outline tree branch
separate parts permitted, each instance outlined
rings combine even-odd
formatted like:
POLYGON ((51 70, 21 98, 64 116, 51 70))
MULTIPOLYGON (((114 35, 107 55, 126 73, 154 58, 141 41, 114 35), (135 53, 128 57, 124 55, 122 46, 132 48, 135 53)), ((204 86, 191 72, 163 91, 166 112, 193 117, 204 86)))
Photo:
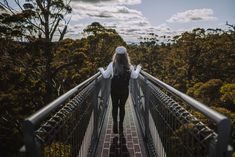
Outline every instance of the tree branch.
POLYGON ((45 10, 46 9, 42 6, 41 1, 42 0, 36 0, 36 2, 40 9, 44 12, 45 10))
MULTIPOLYGON (((38 26, 34 23, 27 17, 26 21, 27 23, 32 25, 43 32, 45 31, 40 27, 38 26)), ((19 0, 15 0, 15 2, 19 7, 21 10, 21 11, 25 11, 24 10, 20 5, 20 4, 19 0)), ((40 19, 41 21, 41 18, 39 15, 40 19)))
POLYGON ((55 25, 53 29, 50 33, 50 40, 52 40, 54 34, 56 29, 57 29, 58 26, 61 19, 59 18, 58 18, 55 25))
POLYGON ((31 24, 32 25, 43 32, 44 34, 45 31, 43 29, 32 22, 27 18, 27 23, 31 24))
POLYGON ((60 35, 59 41, 63 40, 64 36, 66 33, 67 29, 67 25, 66 24, 63 30, 60 35))
POLYGON ((70 16, 70 18, 66 24, 62 32, 59 30, 60 34, 60 36, 59 41, 63 40, 64 36, 65 35, 67 31, 68 23, 70 22, 71 18, 70 16))
POLYGON ((226 20, 226 25, 232 27, 235 32, 235 25, 229 24, 226 20))
POLYGON ((15 0, 15 2, 21 10, 22 12, 24 10, 21 6, 19 2, 19 0, 15 0))
POLYGON ((4 5, 1 1, 0 4, 6 8, 4 9, 6 9, 12 13, 14 16, 15 14, 16 13, 12 11, 15 11, 12 7, 11 8, 6 0, 4 0, 4 4, 5 3, 4 5))

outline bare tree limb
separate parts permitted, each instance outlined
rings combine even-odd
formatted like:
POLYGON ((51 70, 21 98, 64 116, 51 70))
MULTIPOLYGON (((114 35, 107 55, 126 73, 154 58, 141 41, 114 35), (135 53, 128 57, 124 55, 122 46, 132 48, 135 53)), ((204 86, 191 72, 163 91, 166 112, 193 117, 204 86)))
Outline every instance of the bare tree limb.
POLYGON ((235 32, 235 25, 229 24, 226 20, 226 25, 232 27, 235 32))
POLYGON ((60 36, 59 41, 63 40, 64 36, 65 35, 67 31, 68 23, 70 22, 71 18, 70 16, 70 19, 67 21, 65 26, 64 27, 63 31, 61 32, 59 28, 60 36))
POLYGON ((41 1, 42 0, 36 0, 36 2, 40 9, 41 9, 44 13, 45 9, 42 4, 41 1))
POLYGON ((44 30, 43 29, 32 22, 31 23, 30 19, 27 18, 27 22, 35 27, 40 30, 44 33, 44 30))
MULTIPOLYGON (((40 27, 36 25, 36 24, 31 21, 32 20, 27 17, 26 21, 27 23, 32 25, 43 32, 45 31, 40 27)), ((15 2, 21 10, 21 11, 25 10, 21 7, 19 0, 15 0, 15 2)))
POLYGON ((67 25, 66 24, 63 30, 60 35, 59 41, 63 40, 64 36, 66 33, 67 29, 67 25))
POLYGON ((4 0, 4 4, 1 2, 0 2, 5 8, 6 9, 12 13, 14 16, 15 14, 14 10, 15 11, 13 8, 9 6, 8 2, 5 0, 4 0))
POLYGON ((59 23, 61 20, 62 19, 58 18, 55 25, 53 29, 50 33, 50 40, 52 40, 54 34, 59 24, 59 23))
POLYGON ((21 7, 19 0, 15 0, 15 2, 21 10, 21 11, 25 10, 21 7))

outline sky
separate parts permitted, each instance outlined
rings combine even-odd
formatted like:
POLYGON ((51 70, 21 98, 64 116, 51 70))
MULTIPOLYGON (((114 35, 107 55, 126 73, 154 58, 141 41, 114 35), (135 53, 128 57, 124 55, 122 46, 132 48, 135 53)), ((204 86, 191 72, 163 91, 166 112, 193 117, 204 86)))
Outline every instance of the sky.
POLYGON ((71 32, 68 34, 75 39, 84 27, 95 21, 99 22, 103 25, 116 29, 119 34, 128 42, 136 42, 140 41, 140 36, 145 37, 149 33, 154 33, 160 36, 164 35, 167 36, 173 36, 181 33, 185 31, 189 31, 198 27, 207 29, 210 28, 218 28, 227 29, 226 22, 227 21, 231 24, 235 24, 235 0, 72 0, 71 5, 73 9, 72 18, 70 25, 71 32))
POLYGON ((68 29, 68 32, 66 36, 74 39, 81 38, 83 34, 82 32, 85 27, 93 22, 98 22, 107 27, 116 29, 118 33, 122 36, 125 41, 129 43, 134 42, 139 42, 141 37, 146 37, 148 33, 154 33, 160 36, 167 36, 171 37, 179 34, 185 31, 189 31, 198 27, 207 29, 210 28, 217 28, 228 29, 228 26, 225 25, 227 20, 231 24, 235 24, 235 0, 72 0, 71 5, 73 12, 66 18, 71 18, 68 29))

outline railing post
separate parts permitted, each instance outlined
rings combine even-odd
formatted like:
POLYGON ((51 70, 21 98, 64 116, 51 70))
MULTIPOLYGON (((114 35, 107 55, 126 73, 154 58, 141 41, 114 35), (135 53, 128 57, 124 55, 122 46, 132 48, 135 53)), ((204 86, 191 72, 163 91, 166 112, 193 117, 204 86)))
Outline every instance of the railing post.
POLYGON ((96 78, 95 81, 95 89, 93 97, 93 104, 94 110, 93 114, 94 122, 94 128, 93 132, 94 138, 96 141, 98 137, 98 117, 97 119, 98 115, 98 94, 99 90, 98 83, 98 78, 96 78))
POLYGON ((103 102, 106 109, 108 106, 108 102, 109 104, 108 99, 109 101, 110 87, 110 83, 111 79, 108 79, 104 80, 104 95, 103 93, 105 100, 104 98, 104 102, 103 102))
POLYGON ((35 136, 34 127, 32 123, 30 121, 26 120, 22 123, 24 138, 24 140, 26 148, 27 157, 42 157, 41 150, 39 143, 36 141, 35 136))
POLYGON ((132 89, 132 93, 134 100, 134 107, 136 107, 138 105, 140 94, 138 96, 138 93, 140 93, 138 88, 137 79, 132 79, 133 84, 131 85, 133 86, 132 89))
MULTIPOLYGON (((216 142, 215 147, 213 147, 211 146, 210 150, 209 157, 230 157, 231 155, 229 151, 228 150, 229 145, 229 141, 231 126, 231 121, 227 118, 225 118, 219 122, 217 126, 218 138, 216 142)), ((211 141, 214 142, 216 141, 211 141)))
POLYGON ((148 81, 146 77, 145 76, 145 80, 144 80, 146 85, 145 98, 145 110, 144 115, 145 119, 144 124, 145 122, 145 140, 148 141, 149 129, 149 104, 150 90, 148 81))
POLYGON ((132 79, 131 82, 132 80, 132 84, 131 91, 133 96, 132 96, 134 108, 136 105, 136 100, 137 98, 136 91, 135 87, 136 89, 135 85, 136 87, 136 80, 132 79))

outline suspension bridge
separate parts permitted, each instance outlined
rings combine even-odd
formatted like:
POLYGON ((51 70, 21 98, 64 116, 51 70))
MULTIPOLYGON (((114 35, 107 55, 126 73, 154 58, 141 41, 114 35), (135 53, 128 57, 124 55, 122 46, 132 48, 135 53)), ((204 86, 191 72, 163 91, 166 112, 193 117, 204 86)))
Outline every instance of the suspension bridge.
POLYGON ((99 72, 55 100, 28 118, 23 123, 23 131, 25 144, 22 148, 22 156, 33 157, 137 157, 232 157, 232 147, 230 146, 231 134, 231 122, 227 117, 215 111, 187 95, 180 92, 169 85, 152 76, 142 70, 140 76, 136 79, 130 79, 130 93, 126 105, 126 114, 124 122, 124 129, 123 134, 113 134, 112 129, 112 119, 111 110, 112 106, 110 98, 110 79, 104 79, 99 72))

